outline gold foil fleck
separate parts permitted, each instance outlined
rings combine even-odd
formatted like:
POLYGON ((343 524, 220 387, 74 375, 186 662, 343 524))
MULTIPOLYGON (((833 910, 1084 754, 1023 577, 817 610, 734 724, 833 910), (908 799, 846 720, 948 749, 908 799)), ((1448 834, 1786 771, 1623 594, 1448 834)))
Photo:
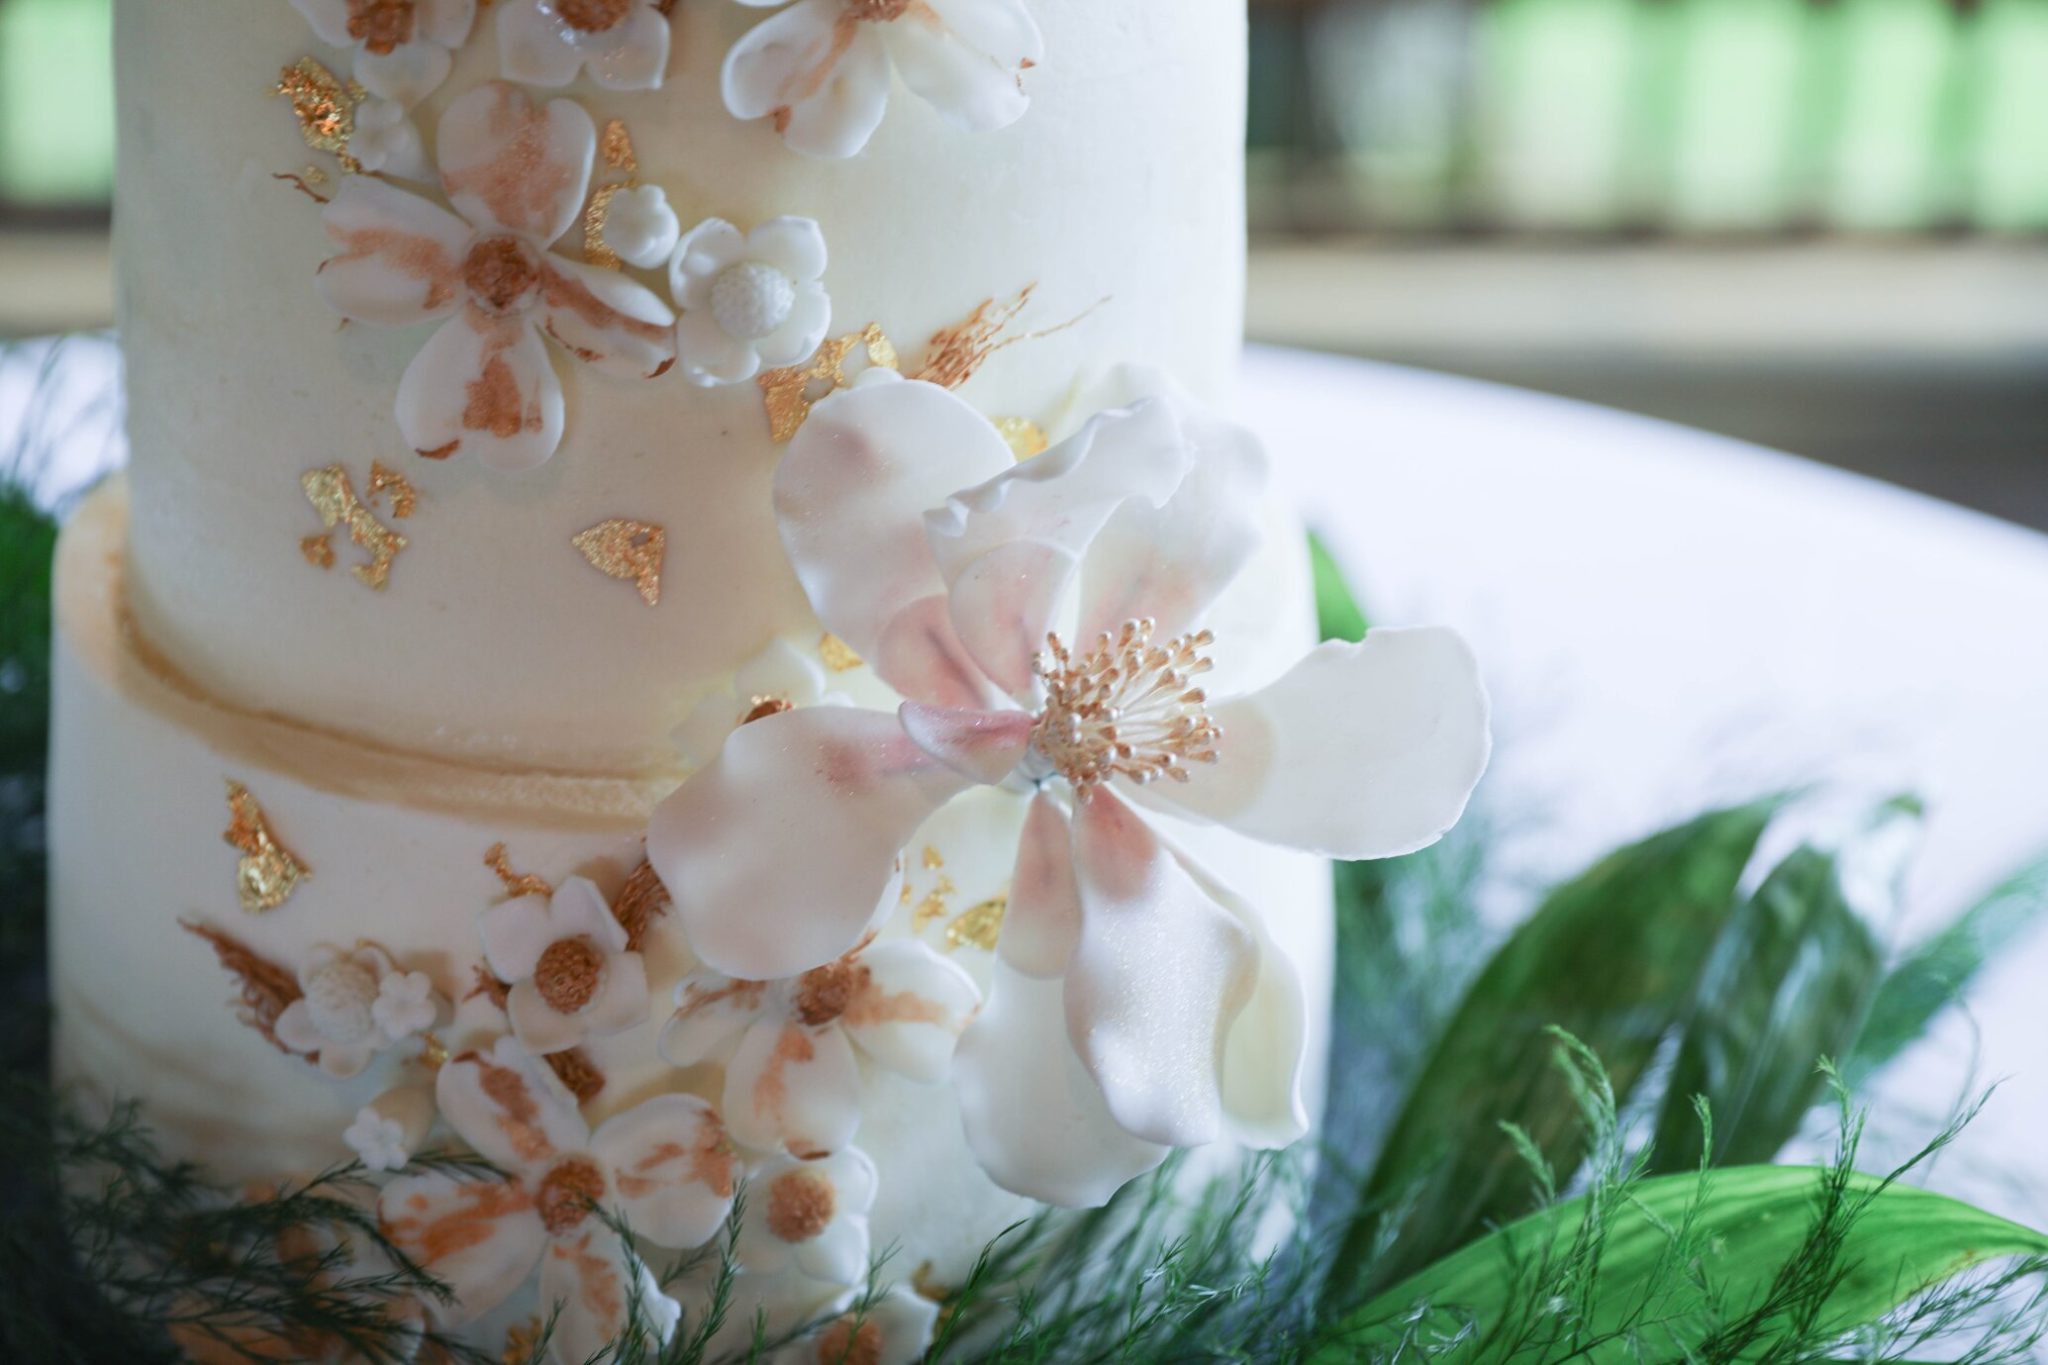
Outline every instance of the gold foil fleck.
POLYGON ((935 333, 928 342, 925 362, 914 377, 954 389, 966 383, 994 353, 1008 343, 998 339, 1029 303, 1037 287, 1032 283, 1007 301, 984 300, 966 320, 935 333))
POLYGON ((640 951, 655 920, 667 913, 672 900, 669 893, 650 863, 643 860, 630 876, 610 907, 614 916, 627 933, 627 947, 629 951, 640 951))
MULTIPOLYGON (((285 182, 318 204, 325 205, 331 202, 330 197, 320 193, 301 175, 293 173, 277 173, 272 175, 272 179, 285 182)), ((345 326, 348 320, 344 317, 339 325, 345 326)))
POLYGON ((309 186, 317 188, 326 186, 331 178, 326 171, 315 165, 309 164, 300 171, 300 176, 309 186))
POLYGON ((912 933, 921 933, 928 926, 946 917, 949 912, 947 898, 957 893, 957 888, 950 878, 942 874, 932 888, 916 906, 912 913, 912 933))
POLYGON ((323 570, 332 568, 336 561, 336 555, 331 543, 330 533, 305 536, 301 542, 301 554, 312 565, 323 570))
POLYGON ((911 1287, 917 1295, 933 1303, 944 1305, 953 1297, 955 1291, 937 1278, 933 1262, 927 1260, 919 1266, 911 1278, 911 1287))
POLYGON ((391 515, 396 519, 409 519, 416 510, 419 496, 413 485, 400 473, 377 461, 372 461, 369 499, 373 506, 382 495, 389 493, 391 501, 391 515))
POLYGON ((923 867, 927 870, 936 870, 945 867, 945 861, 942 855, 935 846, 928 845, 922 850, 921 859, 923 867))
POLYGON ((633 141, 622 119, 614 118, 606 123, 600 138, 599 151, 604 164, 627 175, 637 175, 639 167, 633 141))
POLYGON ((180 927, 210 944, 221 966, 234 978, 239 992, 236 1015, 242 1023, 256 1031, 281 1052, 293 1055, 276 1034, 276 1023, 286 1007, 303 996, 294 974, 280 965, 262 957, 235 938, 219 930, 191 920, 180 919, 180 927))
POLYGON ((997 417, 992 423, 1019 462, 1033 458, 1049 448, 1051 438, 1039 424, 1027 418, 1017 417, 997 417))
POLYGON ((900 358, 894 346, 878 324, 870 323, 862 331, 826 341, 808 364, 767 371, 756 378, 762 391, 773 440, 779 444, 792 439, 808 416, 815 403, 850 384, 847 365, 857 349, 864 349, 869 367, 901 370, 900 358))
POLYGON ((450 1058, 451 1053, 446 1043, 436 1034, 430 1031, 422 1034, 422 1048, 416 1060, 429 1071, 438 1074, 450 1058))
POLYGON ((548 882, 535 874, 519 874, 512 868, 506 843, 500 842, 491 846, 485 855, 484 862, 499 878, 509 898, 518 898, 531 895, 552 898, 555 888, 548 882))
POLYGON ((828 632, 820 640, 818 648, 821 659, 830 670, 836 673, 849 671, 863 666, 864 660, 844 641, 837 636, 828 632))
POLYGON ((336 155, 344 170, 354 173, 361 168, 347 150, 355 129, 356 108, 367 98, 367 92, 353 80, 345 84, 326 67, 309 56, 283 69, 271 93, 289 99, 307 147, 336 155))
MULTIPOLYGON (((352 566, 351 573, 366 586, 377 592, 387 588, 393 563, 409 543, 406 537, 386 526, 357 498, 345 467, 337 464, 308 471, 302 476, 302 487, 328 530, 345 524, 353 543, 371 556, 368 563, 352 566)), ((406 485, 406 497, 414 496, 406 485)))
POLYGON ((498 1009, 505 1010, 509 996, 509 985, 496 977, 481 963, 473 967, 474 986, 464 999, 486 998, 498 1009))
POLYGON ((1008 896, 1000 895, 976 905, 948 924, 945 935, 949 951, 971 946, 990 952, 996 948, 1008 906, 1008 896))
POLYGON ((242 910, 253 914, 272 911, 287 903, 302 881, 312 876, 310 868, 278 842, 259 803, 241 783, 231 780, 226 784, 232 820, 222 839, 241 853, 237 870, 237 890, 242 910))
POLYGON ((661 592, 661 578, 665 555, 666 532, 660 526, 624 519, 610 519, 573 536, 573 545, 593 567, 610 577, 635 584, 642 599, 651 607, 659 604, 661 592))
POLYGON ((625 186, 617 183, 598 187, 592 192, 583 216, 584 240, 584 259, 590 264, 604 269, 618 271, 623 270, 624 262, 605 240, 604 234, 614 199, 625 186))

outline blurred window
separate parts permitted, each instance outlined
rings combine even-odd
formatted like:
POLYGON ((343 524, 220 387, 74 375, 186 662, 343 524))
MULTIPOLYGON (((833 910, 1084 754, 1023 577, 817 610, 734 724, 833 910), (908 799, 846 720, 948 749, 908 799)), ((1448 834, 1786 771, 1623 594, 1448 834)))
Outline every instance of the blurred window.
MULTIPOLYGON (((104 215, 111 193, 113 169, 113 125, 111 51, 111 0, 0 0, 0 219, 96 219, 104 215)), ((182 0, 146 0, 150 3, 177 4, 182 0)))

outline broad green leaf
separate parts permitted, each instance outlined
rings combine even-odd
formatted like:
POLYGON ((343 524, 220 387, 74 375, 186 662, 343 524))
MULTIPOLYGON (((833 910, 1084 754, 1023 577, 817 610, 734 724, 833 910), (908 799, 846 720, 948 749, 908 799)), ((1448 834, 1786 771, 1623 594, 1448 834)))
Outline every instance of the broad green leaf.
POLYGON ((1860 1031, 1882 971, 1882 953, 1866 924, 1890 918, 1907 852, 1917 845, 1921 808, 1909 798, 1887 803, 1839 854, 1804 845, 1788 855, 1737 910, 1710 959, 1692 1008, 1667 1087, 1653 1145, 1653 1169, 1670 1172, 1698 1167, 1701 1135, 1694 1098, 1705 1097, 1715 1118, 1713 1165, 1736 1165, 1769 1161, 1790 1140, 1825 1086, 1818 1064, 1845 1054, 1860 1031), (1853 906, 1845 884, 1845 864, 1867 903, 1853 906))
POLYGON ((1492 959, 1471 986, 1406 1099, 1365 1189, 1361 1208, 1334 1261, 1330 1291, 1339 1297, 1374 1292, 1449 1253, 1484 1230, 1528 1211, 1529 1171, 1501 1126, 1517 1124, 1566 1184, 1584 1154, 1582 1117, 1565 1078, 1552 1063, 1555 1025, 1583 1041, 1605 1066, 1623 1103, 1654 1057, 1660 1040, 1683 1018, 1714 944, 1732 914, 1739 879, 1782 797, 1710 814, 1619 851, 1553 893, 1492 959), (1399 1235, 1382 1255, 1388 1216, 1402 1217, 1399 1235))
POLYGON ((1919 1038, 1934 1018, 1956 1001, 1981 969, 2048 917, 2048 856, 2013 875, 1944 930, 1914 949, 1890 971, 1880 986, 1865 1026, 1843 1067, 1845 1079, 1855 1087, 1919 1038))
POLYGON ((1308 538, 1320 632, 1324 640, 1362 641, 1369 628, 1369 622, 1347 582, 1341 567, 1321 537, 1311 531, 1308 538))
POLYGON ((1351 1314, 1343 1338, 1316 1358, 1331 1364, 1394 1351, 1405 1340, 1464 1332, 1466 1344, 1434 1359, 1492 1365, 1569 1359, 1599 1365, 1654 1359, 1735 1359, 1794 1337, 1814 1345, 1880 1319, 1917 1295, 1989 1262, 2048 1254, 2048 1237, 1946 1197, 1873 1177, 1815 1168, 1754 1166, 1644 1180, 1613 1208, 1605 1226, 1587 1229, 1588 1201, 1574 1200, 1502 1228, 1381 1293, 1351 1314), (1543 1296, 1531 1288, 1571 1284, 1577 1275, 1589 1292, 1543 1296))

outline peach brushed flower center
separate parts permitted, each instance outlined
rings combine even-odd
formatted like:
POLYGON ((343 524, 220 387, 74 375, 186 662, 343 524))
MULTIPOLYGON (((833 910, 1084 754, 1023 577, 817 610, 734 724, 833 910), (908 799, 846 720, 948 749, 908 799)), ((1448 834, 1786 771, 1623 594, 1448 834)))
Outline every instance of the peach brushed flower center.
POLYGON ((530 301, 537 292, 540 281, 541 264, 536 251, 516 237, 500 235, 482 238, 472 246, 462 266, 462 278, 474 301, 490 312, 501 314, 512 312, 530 301))
POLYGON ((1128 621, 1116 637, 1104 632, 1088 652, 1077 657, 1055 633, 1047 636, 1047 648, 1033 664, 1046 698, 1031 732, 1031 744, 1044 763, 1069 781, 1084 801, 1094 787, 1118 775, 1140 785, 1163 779, 1187 782, 1190 764, 1216 762, 1223 732, 1208 715, 1206 691, 1189 684, 1213 666, 1202 652, 1215 638, 1206 630, 1154 646, 1155 622, 1128 621))
POLYGON ((912 8, 917 0, 847 0, 848 11, 853 19, 863 22, 890 22, 900 18, 912 8))
POLYGON ((839 1019, 849 1007, 856 993, 868 974, 868 969, 844 958, 806 972, 799 980, 794 995, 794 1009, 801 1022, 810 1027, 820 1027, 839 1019))
POLYGON ((880 1365, 884 1340, 880 1327, 873 1320, 861 1320, 849 1315, 836 1321, 818 1337, 817 1359, 821 1365, 880 1365))
POLYGON ((553 942, 541 955, 535 969, 533 980, 542 999, 559 1014, 573 1014, 585 1008, 595 996, 602 977, 604 963, 602 954, 588 936, 578 935, 553 942))
POLYGON ((602 1170, 589 1158, 577 1156, 560 1161, 542 1178, 535 1194, 535 1207, 544 1225, 552 1235, 561 1236, 575 1229, 590 1215, 593 1205, 604 1197, 606 1183, 602 1170))
POLYGON ((799 1168, 778 1176, 768 1190, 766 1219, 769 1232, 786 1243, 805 1243, 821 1235, 831 1223, 836 1209, 836 1191, 829 1178, 814 1170, 799 1168))
POLYGON ((795 704, 787 698, 776 696, 755 696, 750 699, 750 706, 740 719, 740 725, 748 724, 795 709, 795 704))
POLYGON ((553 11, 566 25, 583 33, 599 33, 609 31, 624 20, 637 0, 553 0, 553 11))
POLYGON ((362 43, 366 50, 376 55, 387 55, 413 39, 416 23, 416 0, 348 0, 347 33, 362 43))

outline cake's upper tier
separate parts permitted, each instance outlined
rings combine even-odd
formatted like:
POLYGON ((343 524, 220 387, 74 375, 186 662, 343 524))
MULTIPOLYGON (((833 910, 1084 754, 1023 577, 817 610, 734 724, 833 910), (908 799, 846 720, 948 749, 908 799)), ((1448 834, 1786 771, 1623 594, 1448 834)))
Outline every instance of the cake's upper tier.
MULTIPOLYGON (((117 42, 122 145, 117 225, 134 487, 128 596, 136 628, 187 679, 225 701, 388 745, 488 763, 602 772, 652 772, 675 761, 668 735, 696 701, 777 636, 817 636, 776 534, 769 485, 778 454, 756 383, 698 388, 679 370, 653 379, 619 379, 548 345, 565 400, 565 436, 551 461, 523 475, 417 455, 393 419, 401 379, 433 328, 342 323, 315 290, 315 272, 335 249, 317 205, 281 176, 338 166, 306 145, 291 103, 273 93, 283 69, 309 56, 346 77, 350 54, 324 45, 285 0, 119 0, 117 42), (321 549, 322 519, 301 480, 337 464, 366 501, 375 461, 410 482, 418 503, 401 522, 388 491, 371 511, 406 540, 379 592, 350 572, 371 557, 339 526, 321 549), (666 541, 658 603, 592 567, 573 542, 580 532, 616 519, 660 528, 666 541)), ((898 86, 867 150, 844 161, 815 160, 785 146, 771 120, 738 121, 720 98, 720 67, 731 47, 773 11, 725 0, 686 0, 672 9, 672 50, 662 89, 621 94, 583 80, 535 99, 572 98, 601 129, 622 120, 643 184, 663 189, 685 228, 715 216, 747 229, 784 214, 817 220, 828 247, 832 336, 879 324, 915 369, 932 335, 1036 284, 1015 333, 1079 324, 1001 349, 960 392, 984 414, 1052 423, 1080 376, 1111 361, 1158 364, 1207 397, 1227 383, 1237 355, 1241 285, 1242 0, 1027 0, 1044 38, 1044 56, 1024 75, 1030 110, 999 132, 967 132, 898 86)), ((441 111, 501 72, 497 0, 456 54, 452 76, 414 114, 430 158, 441 111)), ((629 172, 598 160, 596 184, 623 182, 629 172)), ((583 259, 580 222, 557 249, 583 259)), ((664 271, 630 273, 667 298, 664 271)), ((316 174, 309 189, 332 195, 338 181, 316 174)))

